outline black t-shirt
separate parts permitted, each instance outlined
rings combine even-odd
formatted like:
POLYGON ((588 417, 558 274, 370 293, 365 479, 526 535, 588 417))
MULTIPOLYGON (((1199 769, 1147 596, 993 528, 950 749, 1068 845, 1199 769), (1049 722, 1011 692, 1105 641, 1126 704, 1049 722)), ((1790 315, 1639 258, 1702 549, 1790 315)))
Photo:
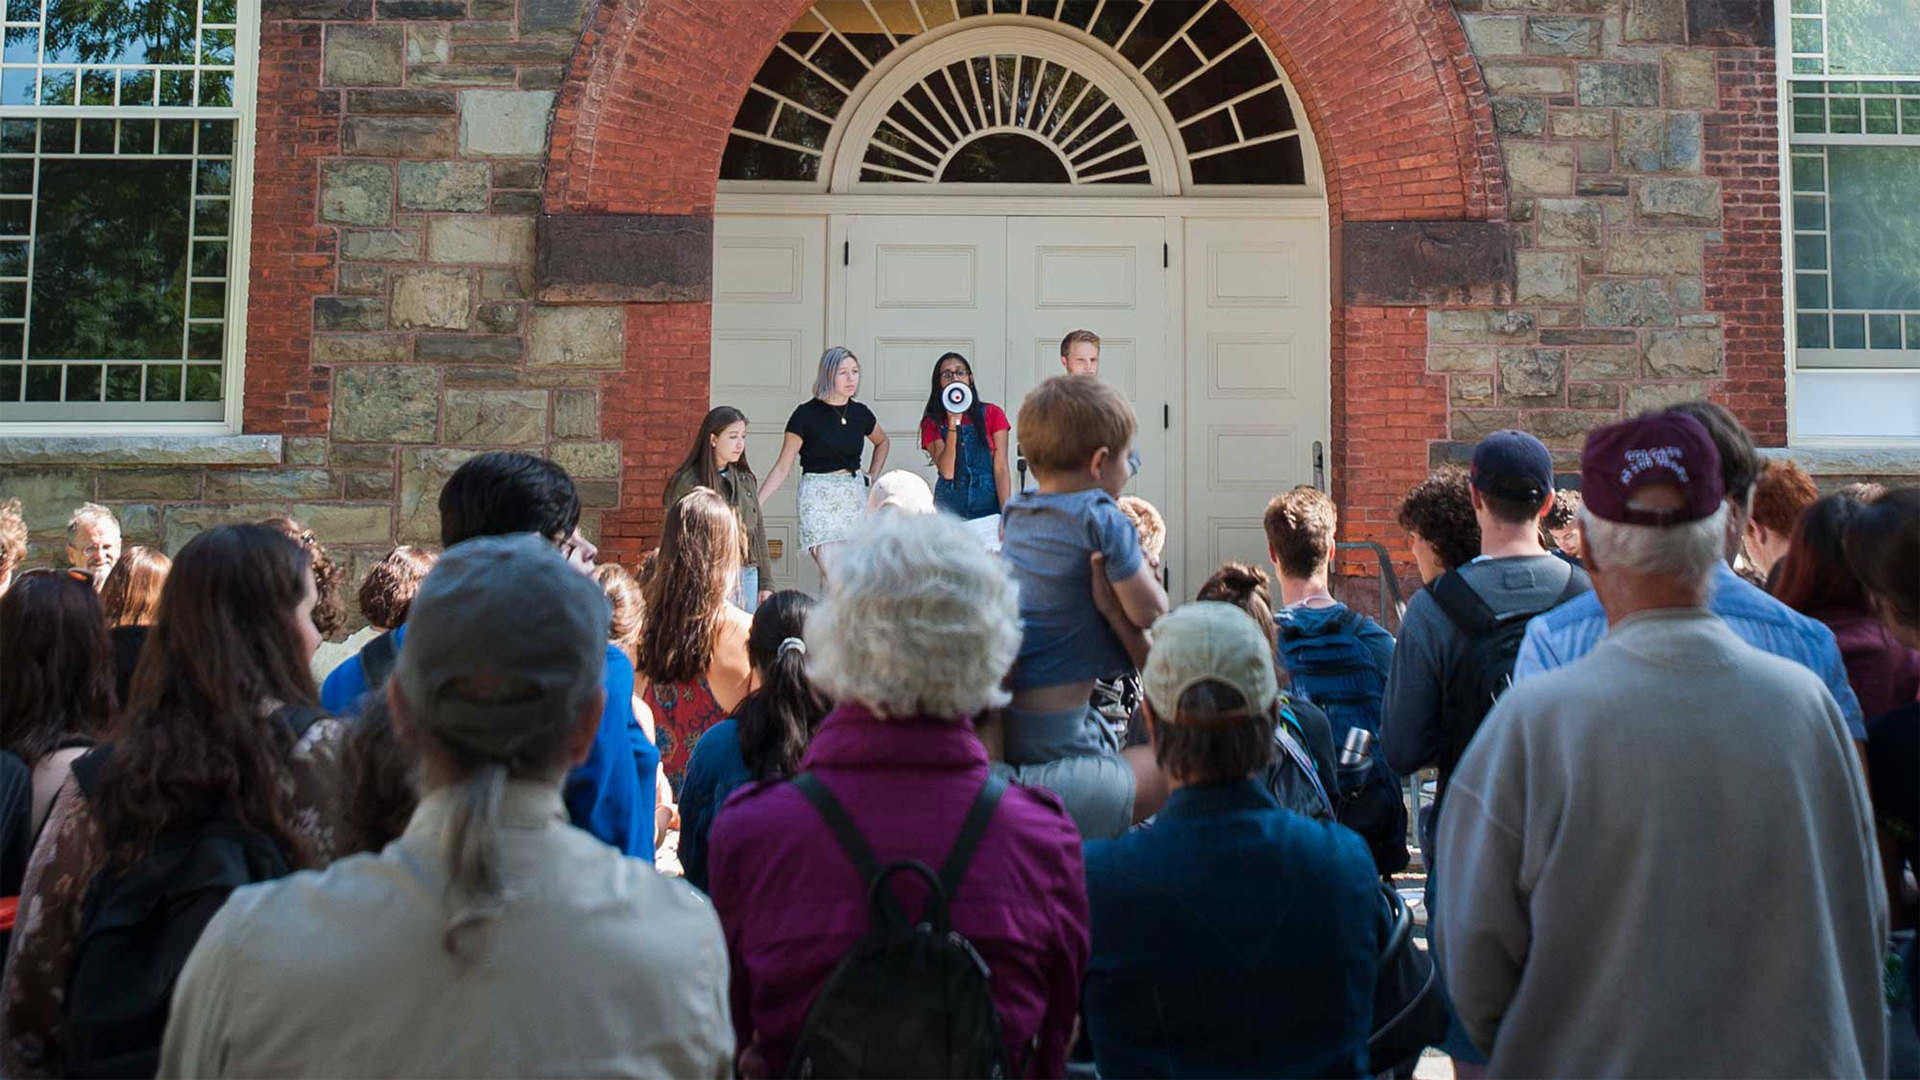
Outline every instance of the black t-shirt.
POLYGON ((784 430, 801 438, 800 463, 804 473, 822 473, 859 470, 865 441, 876 425, 876 417, 868 407, 855 400, 841 406, 833 406, 818 398, 813 398, 796 407, 784 430))

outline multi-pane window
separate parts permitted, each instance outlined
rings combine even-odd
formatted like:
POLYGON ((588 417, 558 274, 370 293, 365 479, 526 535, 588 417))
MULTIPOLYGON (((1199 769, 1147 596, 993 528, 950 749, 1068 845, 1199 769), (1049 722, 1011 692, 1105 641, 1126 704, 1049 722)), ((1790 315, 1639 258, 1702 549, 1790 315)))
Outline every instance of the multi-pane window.
POLYGON ((0 423, 221 422, 229 396, 237 395, 238 319, 244 299, 244 196, 252 17, 248 0, 5 0, 4 48, 0 53, 0 423))
POLYGON ((1920 23, 1911 0, 1787 0, 1790 35, 1788 74, 1795 363, 1799 369, 1920 369, 1920 23))

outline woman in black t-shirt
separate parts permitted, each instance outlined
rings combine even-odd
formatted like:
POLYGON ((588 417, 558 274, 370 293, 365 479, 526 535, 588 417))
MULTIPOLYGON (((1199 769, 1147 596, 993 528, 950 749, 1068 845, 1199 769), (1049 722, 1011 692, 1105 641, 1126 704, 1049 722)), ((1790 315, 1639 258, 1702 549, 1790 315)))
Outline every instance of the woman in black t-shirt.
POLYGON ((888 439, 870 408, 856 401, 861 375, 858 359, 845 347, 829 348, 821 357, 812 399, 797 406, 787 422, 781 454, 759 491, 763 511, 792 469, 796 456, 803 470, 798 495, 801 547, 810 553, 825 573, 825 547, 849 539, 863 515, 870 481, 883 470, 888 453, 888 439), (872 464, 866 473, 860 471, 863 441, 873 442, 872 464))

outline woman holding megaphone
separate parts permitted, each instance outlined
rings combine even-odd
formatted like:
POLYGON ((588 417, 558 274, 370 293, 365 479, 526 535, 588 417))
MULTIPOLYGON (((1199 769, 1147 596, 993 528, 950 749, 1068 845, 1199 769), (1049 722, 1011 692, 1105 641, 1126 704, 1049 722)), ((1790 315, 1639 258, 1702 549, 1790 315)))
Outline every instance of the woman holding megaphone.
POLYGON ((934 368, 930 396, 922 417, 921 440, 939 475, 933 494, 936 506, 967 521, 999 514, 1013 491, 1008 452, 1010 425, 1001 407, 980 400, 975 391, 970 363, 957 351, 941 355, 934 368))

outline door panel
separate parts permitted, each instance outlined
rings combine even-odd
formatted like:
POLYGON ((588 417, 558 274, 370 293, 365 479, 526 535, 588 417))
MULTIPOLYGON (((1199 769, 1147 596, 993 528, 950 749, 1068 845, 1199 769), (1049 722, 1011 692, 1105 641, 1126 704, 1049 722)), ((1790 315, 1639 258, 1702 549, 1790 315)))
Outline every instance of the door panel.
POLYGON ((1223 561, 1268 562, 1261 517, 1267 500, 1290 487, 1312 482, 1313 443, 1327 440, 1328 404, 1324 230, 1317 222, 1262 219, 1190 219, 1185 222, 1186 406, 1185 549, 1178 555, 1194 588, 1223 561))
MULTIPOLYGON (((825 347, 823 339, 826 302, 826 218, 822 216, 727 216, 716 217, 711 385, 712 404, 739 407, 749 418, 747 459, 763 479, 777 459, 790 410, 810 395, 818 359, 825 347)), ((778 550, 772 566, 776 585, 818 591, 818 571, 799 552, 793 480, 789 482, 763 514, 768 541, 778 550)), ((673 436, 691 441, 693 431, 673 436)))

